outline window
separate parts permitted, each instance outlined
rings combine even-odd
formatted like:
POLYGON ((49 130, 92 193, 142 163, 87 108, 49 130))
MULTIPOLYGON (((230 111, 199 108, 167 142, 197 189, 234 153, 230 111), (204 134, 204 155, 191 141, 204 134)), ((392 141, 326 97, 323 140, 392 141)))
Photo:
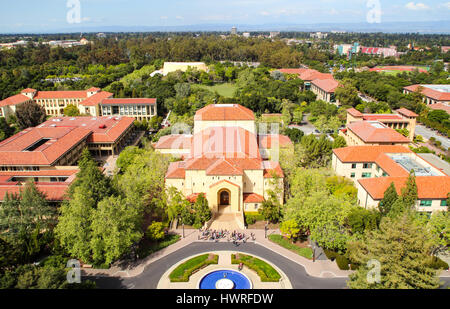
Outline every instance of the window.
POLYGON ((255 210, 258 209, 258 204, 254 204, 254 208, 255 210))
POLYGON ((431 206, 432 204, 432 200, 421 200, 420 202, 420 206, 427 207, 431 206))
POLYGON ((357 164, 355 163, 353 164, 352 165, 352 169, 355 169, 357 166, 357 164))
POLYGON ((382 175, 384 177, 388 176, 389 175, 385 172, 383 172, 382 175))
POLYGON ((445 200, 441 200, 440 205, 441 206, 447 206, 447 201, 445 200))
POLYGON ((364 163, 363 166, 364 169, 372 168, 372 163, 364 163))
POLYGON ((362 178, 370 178, 371 177, 371 173, 362 173, 362 178))
POLYGON ((355 173, 351 173, 351 178, 355 178, 355 173))

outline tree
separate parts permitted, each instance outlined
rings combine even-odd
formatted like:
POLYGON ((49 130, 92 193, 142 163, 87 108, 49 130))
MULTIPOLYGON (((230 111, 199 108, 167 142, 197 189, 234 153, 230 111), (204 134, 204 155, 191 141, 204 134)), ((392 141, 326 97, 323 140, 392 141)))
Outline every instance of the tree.
POLYGON ((335 96, 341 105, 353 106, 353 107, 357 105, 361 102, 361 100, 358 95, 358 91, 356 87, 352 85, 352 82, 348 80, 343 80, 345 81, 342 81, 341 85, 336 88, 335 92, 335 96))
POLYGON ((155 221, 148 227, 146 233, 146 237, 154 241, 162 240, 165 236, 164 230, 164 226, 162 222, 157 222, 155 221))
POLYGON ((64 115, 69 117, 73 117, 80 116, 80 113, 78 107, 72 104, 68 104, 64 109, 64 115))
POLYGON ((358 289, 434 289, 439 287, 439 280, 436 275, 436 271, 429 266, 428 263, 431 247, 430 236, 424 227, 415 224, 411 217, 407 214, 405 214, 394 219, 387 217, 383 218, 380 225, 380 229, 368 232, 365 239, 350 243, 348 251, 348 255, 351 261, 360 265, 357 271, 351 275, 347 285, 351 288, 358 289), (380 263, 380 282, 368 282, 368 274, 372 267, 367 265, 367 262, 374 259, 380 263))
POLYGON ((4 117, 0 117, 0 141, 1 141, 11 136, 14 132, 14 128, 8 123, 4 117))
POLYGON ((303 121, 303 113, 301 109, 300 108, 296 108, 293 113, 293 119, 292 119, 294 123, 299 124, 303 121))
POLYGON ((446 251, 450 244, 450 216, 448 211, 438 211, 433 213, 430 219, 427 224, 427 228, 432 236, 434 246, 433 247, 433 255, 439 252, 446 251))
POLYGON ((21 130, 31 127, 35 127, 45 121, 46 117, 45 108, 31 101, 25 103, 18 105, 16 109, 16 114, 17 122, 21 130))
POLYGON ((92 250, 92 258, 94 262, 109 264, 123 255, 127 253, 132 244, 142 238, 143 234, 141 230, 142 219, 142 215, 138 208, 131 204, 127 203, 126 199, 116 196, 111 196, 101 201, 96 209, 92 212, 92 224, 91 222, 92 237, 90 243, 92 250))
POLYGON ((388 187, 384 193, 384 197, 383 198, 380 202, 378 206, 379 212, 383 215, 387 215, 390 211, 392 209, 392 205, 397 201, 398 197, 398 195, 395 186, 393 182, 392 181, 389 187, 388 187))
POLYGON ((202 226, 211 219, 212 215, 211 209, 209 207, 208 202, 204 194, 203 193, 198 195, 197 199, 194 204, 193 209, 195 213, 195 227, 200 227, 202 226))
POLYGON ((288 239, 294 239, 299 236, 300 229, 297 222, 295 220, 291 219, 284 221, 281 223, 280 230, 288 239))
POLYGON ((345 138, 341 136, 337 136, 334 140, 332 146, 333 149, 346 147, 347 145, 345 138))

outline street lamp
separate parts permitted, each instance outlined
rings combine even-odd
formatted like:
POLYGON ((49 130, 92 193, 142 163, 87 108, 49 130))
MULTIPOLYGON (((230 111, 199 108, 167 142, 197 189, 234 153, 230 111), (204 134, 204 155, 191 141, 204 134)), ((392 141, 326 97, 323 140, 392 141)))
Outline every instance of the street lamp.
POLYGON ((316 246, 315 248, 315 244, 313 241, 312 245, 313 255, 313 262, 315 262, 315 252, 316 246))
POLYGON ((267 224, 266 222, 265 226, 264 231, 265 229, 265 238, 267 238, 268 222, 267 224))

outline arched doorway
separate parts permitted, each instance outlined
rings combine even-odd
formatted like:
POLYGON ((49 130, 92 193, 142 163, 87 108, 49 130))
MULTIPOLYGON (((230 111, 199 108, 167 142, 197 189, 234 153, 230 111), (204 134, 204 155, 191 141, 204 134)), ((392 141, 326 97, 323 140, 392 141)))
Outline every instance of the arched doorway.
POLYGON ((217 199, 218 211, 220 212, 229 210, 231 203, 231 192, 227 189, 223 189, 218 192, 218 201, 217 199))

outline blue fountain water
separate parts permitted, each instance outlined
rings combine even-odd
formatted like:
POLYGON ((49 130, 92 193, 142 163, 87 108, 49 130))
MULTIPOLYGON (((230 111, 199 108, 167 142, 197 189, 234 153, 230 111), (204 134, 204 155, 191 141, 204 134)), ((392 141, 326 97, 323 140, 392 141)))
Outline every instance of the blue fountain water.
POLYGON ((240 273, 232 270, 218 270, 210 273, 203 277, 199 285, 199 289, 216 289, 216 282, 222 279, 226 279, 231 280, 234 284, 233 289, 251 289, 251 282, 247 277, 240 273))

